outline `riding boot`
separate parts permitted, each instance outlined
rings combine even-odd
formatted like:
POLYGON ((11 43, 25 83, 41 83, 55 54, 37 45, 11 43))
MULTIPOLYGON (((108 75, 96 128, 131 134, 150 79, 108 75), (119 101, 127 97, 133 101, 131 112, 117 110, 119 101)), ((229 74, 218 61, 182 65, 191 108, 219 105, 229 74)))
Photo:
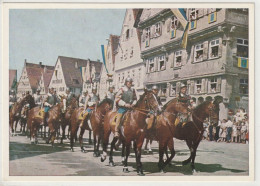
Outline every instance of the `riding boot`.
POLYGON ((119 131, 120 127, 121 119, 123 115, 122 113, 117 113, 116 119, 115 132, 115 137, 119 137, 119 131))

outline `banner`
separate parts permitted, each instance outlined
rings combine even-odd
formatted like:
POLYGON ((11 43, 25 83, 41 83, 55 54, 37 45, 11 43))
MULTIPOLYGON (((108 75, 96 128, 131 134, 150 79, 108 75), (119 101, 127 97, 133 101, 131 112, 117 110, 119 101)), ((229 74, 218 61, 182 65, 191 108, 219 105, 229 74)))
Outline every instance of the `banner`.
POLYGON ((106 68, 107 58, 107 46, 101 45, 102 56, 103 58, 103 63, 107 73, 108 73, 107 66, 106 68))

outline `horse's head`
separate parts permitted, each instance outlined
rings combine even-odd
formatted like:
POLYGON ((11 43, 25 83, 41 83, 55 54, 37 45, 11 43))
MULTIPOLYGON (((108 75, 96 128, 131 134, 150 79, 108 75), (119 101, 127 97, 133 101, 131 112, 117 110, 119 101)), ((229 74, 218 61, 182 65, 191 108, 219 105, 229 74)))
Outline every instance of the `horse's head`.
POLYGON ((108 98, 103 99, 97 106, 98 111, 99 109, 104 115, 105 113, 106 112, 112 109, 113 107, 114 102, 110 99, 108 98))
POLYGON ((23 103, 27 103, 31 106, 29 107, 32 108, 36 106, 35 103, 34 99, 32 95, 28 94, 24 99, 25 102, 23 103))
POLYGON ((174 99, 170 101, 164 105, 163 110, 167 111, 168 112, 177 114, 177 113, 181 114, 186 115, 189 113, 188 106, 188 104, 180 101, 176 98, 177 99, 174 99))
POLYGON ((145 89, 144 92, 143 96, 142 94, 136 105, 136 107, 138 107, 142 109, 148 110, 152 110, 155 114, 156 113, 159 111, 159 104, 155 96, 152 91, 145 89))
POLYGON ((79 105, 78 100, 78 96, 73 96, 70 102, 69 108, 70 107, 72 109, 74 109, 78 107, 79 105))

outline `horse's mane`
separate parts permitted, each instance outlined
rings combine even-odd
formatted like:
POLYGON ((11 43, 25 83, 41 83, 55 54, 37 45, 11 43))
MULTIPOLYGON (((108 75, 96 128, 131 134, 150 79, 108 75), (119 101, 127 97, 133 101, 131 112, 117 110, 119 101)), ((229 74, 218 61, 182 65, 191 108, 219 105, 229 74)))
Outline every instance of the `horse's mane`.
POLYGON ((143 99, 145 95, 145 93, 144 93, 140 96, 139 100, 137 100, 135 107, 137 107, 143 99))
POLYGON ((111 99, 107 98, 104 99, 97 105, 98 107, 105 103, 106 102, 110 103, 108 104, 113 104, 113 101, 111 99))
POLYGON ((195 111, 196 109, 196 111, 204 107, 205 105, 210 103, 212 101, 205 101, 203 102, 194 108, 195 111))
POLYGON ((174 99, 168 101, 162 108, 162 110, 165 110, 169 104, 177 99, 178 98, 174 98, 174 99))

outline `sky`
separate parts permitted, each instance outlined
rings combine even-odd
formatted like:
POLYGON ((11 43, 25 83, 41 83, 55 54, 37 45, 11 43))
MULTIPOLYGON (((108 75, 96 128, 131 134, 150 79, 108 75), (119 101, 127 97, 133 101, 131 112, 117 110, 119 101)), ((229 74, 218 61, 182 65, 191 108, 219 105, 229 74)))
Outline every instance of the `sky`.
POLYGON ((18 69, 18 80, 19 78, 26 58, 27 62, 36 63, 43 62, 43 64, 54 66, 58 56, 65 56, 78 58, 95 60, 99 59, 102 61, 101 45, 106 44, 110 34, 120 35, 126 9, 65 9, 40 9, 36 10, 24 9, 14 9, 10 11, 9 18, 10 22, 9 33, 9 69, 18 69))

